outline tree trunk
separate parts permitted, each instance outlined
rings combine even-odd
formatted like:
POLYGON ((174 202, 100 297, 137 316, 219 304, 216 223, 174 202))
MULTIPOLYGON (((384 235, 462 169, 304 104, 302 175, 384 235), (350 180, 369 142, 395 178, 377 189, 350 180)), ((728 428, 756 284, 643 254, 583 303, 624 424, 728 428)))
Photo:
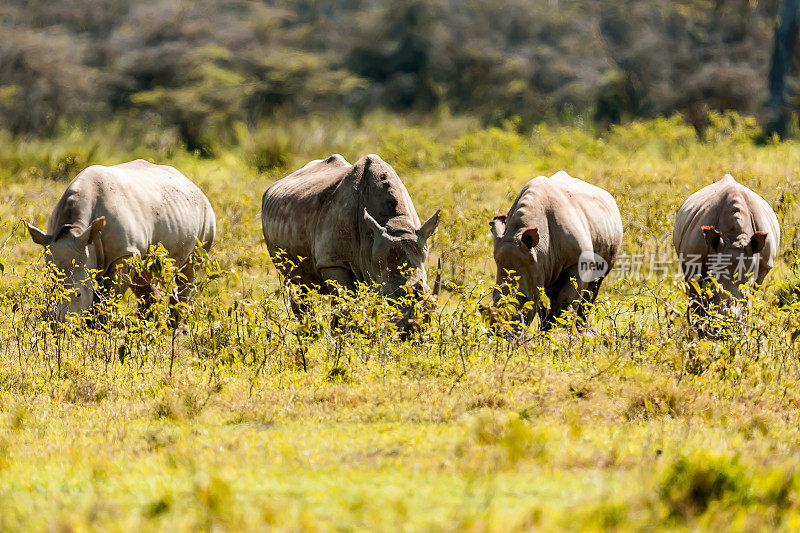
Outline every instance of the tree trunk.
POLYGON ((775 29, 774 44, 769 73, 769 99, 767 105, 769 114, 765 132, 768 136, 776 133, 781 137, 785 137, 787 133, 791 114, 786 96, 786 74, 798 40, 798 28, 800 21, 800 0, 784 0, 780 20, 775 29))

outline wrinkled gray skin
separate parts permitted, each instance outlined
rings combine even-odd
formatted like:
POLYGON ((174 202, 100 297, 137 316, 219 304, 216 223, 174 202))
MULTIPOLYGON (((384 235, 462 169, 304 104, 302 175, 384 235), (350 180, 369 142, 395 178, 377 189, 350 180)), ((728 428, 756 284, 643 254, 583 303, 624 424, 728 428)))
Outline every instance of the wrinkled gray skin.
POLYGON ((718 181, 699 190, 686 199, 677 212, 673 234, 673 241, 676 252, 683 258, 682 265, 686 282, 691 281, 693 276, 699 274, 701 285, 709 276, 709 254, 723 254, 731 259, 723 264, 724 268, 715 277, 723 292, 716 290, 710 299, 697 294, 690 288, 691 302, 690 313, 703 316, 711 305, 720 305, 722 313, 740 320, 744 317, 744 309, 740 302, 744 295, 741 286, 745 284, 745 293, 753 282, 761 284, 768 272, 772 269, 780 240, 780 228, 774 211, 762 197, 738 182, 729 174, 718 181), (740 260, 746 261, 747 266, 755 254, 759 254, 758 271, 750 278, 739 280, 735 273, 740 260), (686 260, 694 256, 700 258, 694 263, 702 266, 699 271, 686 260))
MULTIPOLYGON (((79 315, 89 310, 105 294, 125 292, 130 285, 122 279, 130 277, 114 275, 116 268, 131 256, 144 256, 152 245, 162 244, 188 278, 178 286, 178 298, 185 301, 190 296, 193 273, 186 265, 199 240, 207 250, 211 248, 216 230, 215 216, 209 201, 196 185, 173 167, 153 164, 143 160, 105 167, 98 165, 88 167, 71 182, 55 207, 49 219, 47 233, 29 224, 28 228, 33 241, 49 249, 48 260, 65 273, 64 286, 77 292, 69 301, 54 309, 54 318, 61 322, 69 312, 79 315), (90 270, 99 270, 97 277, 101 294, 95 294, 90 270)), ((132 290, 148 305, 152 302, 153 290, 148 280, 133 280, 132 290)))
POLYGON ((404 294, 403 286, 408 286, 422 292, 427 292, 425 264, 428 254, 428 240, 438 227, 439 211, 421 224, 408 192, 392 167, 376 155, 366 155, 351 165, 338 153, 323 160, 315 160, 270 186, 264 194, 262 204, 262 229, 271 257, 286 278, 302 287, 324 287, 326 281, 332 280, 352 290, 358 282, 377 282, 383 295, 396 296, 404 294), (293 268, 286 263, 287 259, 296 264, 293 268))
MULTIPOLYGON (((505 271, 513 271, 512 276, 519 276, 519 290, 525 295, 520 304, 530 301, 534 303, 533 309, 519 313, 522 328, 530 324, 535 314, 539 314, 543 331, 551 328, 559 316, 568 309, 574 309, 578 313, 581 325, 585 325, 585 303, 594 303, 604 276, 586 283, 580 279, 578 265, 582 251, 591 251, 602 257, 608 264, 608 271, 613 266, 621 245, 623 230, 620 214, 615 201, 608 192, 560 171, 551 177, 540 176, 529 181, 523 188, 506 215, 496 216, 490 225, 494 239, 494 257, 497 267, 497 286, 511 281, 505 271), (543 288, 550 301, 550 311, 540 305, 540 288, 543 288), (577 280, 577 289, 572 282, 577 280)), ((495 306, 504 294, 496 289, 493 297, 495 306)))

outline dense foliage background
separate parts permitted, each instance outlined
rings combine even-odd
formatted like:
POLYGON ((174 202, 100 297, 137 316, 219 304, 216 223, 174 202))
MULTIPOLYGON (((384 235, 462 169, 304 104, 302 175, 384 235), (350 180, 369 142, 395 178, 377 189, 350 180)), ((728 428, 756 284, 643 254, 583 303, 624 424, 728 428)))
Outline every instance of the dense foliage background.
POLYGON ((766 77, 779 0, 513 0, 492 2, 468 0, 275 0, 246 2, 239 0, 62 0, 4 0, 0 10, 0 125, 15 134, 50 133, 63 117, 94 121, 122 115, 127 120, 171 127, 188 148, 210 151, 216 143, 231 140, 236 122, 252 126, 279 113, 294 115, 345 109, 357 115, 374 108, 425 113, 435 109, 475 113, 491 126, 511 116, 520 116, 522 126, 542 121, 589 120, 603 126, 628 119, 681 112, 701 131, 708 111, 730 109, 749 114, 758 112, 766 99, 766 77))

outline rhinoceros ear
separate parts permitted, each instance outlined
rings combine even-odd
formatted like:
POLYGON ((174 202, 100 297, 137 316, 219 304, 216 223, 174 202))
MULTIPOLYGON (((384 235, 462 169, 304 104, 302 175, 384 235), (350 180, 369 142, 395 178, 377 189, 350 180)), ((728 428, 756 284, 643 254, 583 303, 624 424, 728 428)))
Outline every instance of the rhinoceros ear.
POLYGON ((87 230, 81 235, 80 240, 81 245, 85 246, 91 243, 96 236, 100 234, 106 223, 105 221, 105 217, 99 217, 92 222, 87 230))
POLYGON ((538 226, 536 227, 528 227, 520 231, 519 238, 520 245, 529 250, 536 246, 539 242, 539 230, 538 226))
POLYGON ((30 235, 32 239, 35 243, 40 245, 45 246, 49 245, 51 241, 51 237, 36 227, 26 222, 27 228, 30 235))
POLYGON ((753 235, 750 241, 748 253, 752 255, 759 253, 764 248, 766 240, 768 233, 761 231, 756 231, 753 235))
POLYGON ((385 232, 385 228, 378 223, 368 212, 366 208, 364 208, 363 213, 363 217, 366 224, 373 236, 378 236, 385 232))
POLYGON ((418 237, 421 241, 425 241, 436 232, 438 226, 439 220, 439 216, 441 211, 441 207, 423 224, 417 232, 418 237))
POLYGON ((704 234, 705 239, 709 247, 709 250, 717 252, 722 249, 722 234, 716 230, 714 226, 702 226, 702 230, 704 234))
POLYGON ((499 214, 494 216, 494 217, 490 223, 491 231, 494 238, 500 238, 505 234, 507 215, 505 214, 499 214))

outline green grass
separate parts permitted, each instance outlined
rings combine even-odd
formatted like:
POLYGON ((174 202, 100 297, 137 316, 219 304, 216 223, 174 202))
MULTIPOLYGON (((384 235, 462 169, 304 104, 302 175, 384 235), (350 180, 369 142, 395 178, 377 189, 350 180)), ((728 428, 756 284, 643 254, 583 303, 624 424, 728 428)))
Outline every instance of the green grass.
POLYGON ((800 278, 794 253, 800 241, 796 185, 800 168, 800 145, 795 141, 756 147, 752 120, 720 115, 702 140, 678 117, 631 124, 599 135, 576 128, 543 126, 521 134, 514 125, 484 130, 467 118, 441 117, 412 124, 394 116, 371 115, 359 124, 342 117, 306 119, 241 132, 241 142, 209 160, 179 151, 170 132, 127 133, 118 124, 96 130, 66 129, 55 139, 0 140, 0 259, 0 529, 7 530, 419 530, 782 529, 800 529, 799 379, 800 278), (647 279, 634 283, 610 277, 591 320, 600 335, 582 338, 566 328, 543 336, 532 329, 522 344, 492 337, 476 308, 490 294, 494 271, 487 223, 494 213, 505 211, 526 179, 562 169, 607 189, 618 199, 625 225, 625 252, 671 254, 672 217, 686 195, 729 172, 764 196, 777 210, 783 231, 781 254, 744 327, 719 342, 699 339, 684 324, 686 301, 675 269, 666 277, 642 269, 647 279), (42 226, 73 172, 90 163, 112 164, 138 157, 172 164, 203 186, 217 213, 219 230, 215 252, 190 313, 189 332, 172 343, 161 308, 152 321, 140 323, 127 300, 113 308, 115 326, 104 332, 52 333, 37 317, 50 298, 39 250, 25 235, 18 219, 31 215, 42 226), (443 258, 446 289, 438 301, 441 310, 417 340, 403 343, 394 338, 382 305, 369 295, 337 304, 351 306, 362 329, 334 337, 328 327, 332 313, 328 299, 316 298, 314 325, 294 322, 261 238, 259 197, 271 182, 309 160, 337 152, 350 159, 377 152, 398 169, 422 217, 444 207, 430 262, 443 258))

